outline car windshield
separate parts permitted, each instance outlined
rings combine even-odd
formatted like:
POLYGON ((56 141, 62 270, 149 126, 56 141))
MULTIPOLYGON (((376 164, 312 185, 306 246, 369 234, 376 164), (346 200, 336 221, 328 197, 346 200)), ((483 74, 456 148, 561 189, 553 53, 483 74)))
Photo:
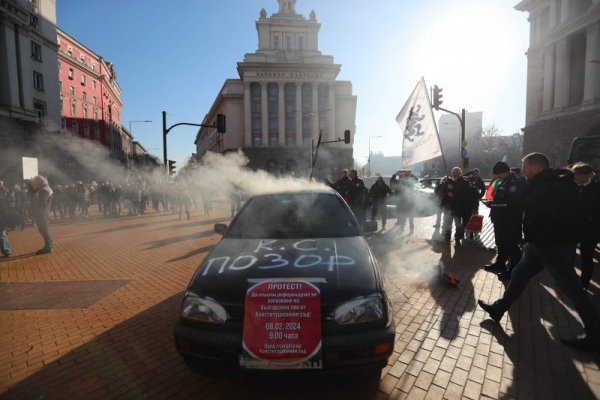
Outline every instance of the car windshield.
POLYGON ((347 208, 338 197, 330 193, 286 193, 284 194, 263 195, 254 197, 248 200, 232 224, 227 236, 234 238, 300 238, 323 237, 347 237, 360 235, 355 222, 347 208))

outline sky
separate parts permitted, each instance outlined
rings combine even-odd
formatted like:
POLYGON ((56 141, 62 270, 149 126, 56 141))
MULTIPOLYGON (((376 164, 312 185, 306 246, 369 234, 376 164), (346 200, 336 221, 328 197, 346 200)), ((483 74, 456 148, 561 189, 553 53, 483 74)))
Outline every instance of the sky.
MULTIPOLYGON (((459 113, 461 109, 483 113, 483 128, 494 123, 502 135, 518 132, 525 125, 526 56, 529 40, 528 14, 514 9, 518 0, 386 0, 375 2, 360 0, 296 0, 296 11, 306 17, 314 10, 320 23, 319 48, 322 54, 332 56, 341 69, 337 79, 351 82, 357 101, 354 161, 364 165, 369 151, 391 155, 399 154, 400 129, 395 118, 420 78, 424 77, 428 88, 436 84, 443 89, 443 107, 459 113)), ((242 62, 245 54, 257 51, 258 39, 255 23, 262 7, 270 15, 278 11, 278 0, 102 0, 57 0, 57 26, 90 49, 115 65, 123 99, 122 123, 148 151, 162 160, 162 111, 167 111, 167 127, 180 122, 201 123, 226 79, 238 79, 237 63, 242 62)), ((168 134, 169 159, 176 160, 179 168, 196 151, 194 142, 197 131, 196 127, 178 126, 168 134)), ((436 120, 443 114, 436 111, 436 120)))

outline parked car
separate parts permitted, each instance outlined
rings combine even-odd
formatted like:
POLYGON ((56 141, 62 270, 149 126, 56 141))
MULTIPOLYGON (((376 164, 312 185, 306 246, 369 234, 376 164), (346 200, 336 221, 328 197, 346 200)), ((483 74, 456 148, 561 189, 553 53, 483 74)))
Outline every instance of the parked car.
POLYGON ((198 268, 184 294, 180 316, 174 329, 175 345, 187 364, 196 371, 298 370, 342 371, 383 368, 393 351, 395 332, 393 314, 376 261, 362 234, 376 229, 376 224, 368 221, 361 227, 342 198, 332 189, 312 189, 306 190, 257 195, 248 199, 229 226, 216 224, 214 229, 224 236, 198 268))

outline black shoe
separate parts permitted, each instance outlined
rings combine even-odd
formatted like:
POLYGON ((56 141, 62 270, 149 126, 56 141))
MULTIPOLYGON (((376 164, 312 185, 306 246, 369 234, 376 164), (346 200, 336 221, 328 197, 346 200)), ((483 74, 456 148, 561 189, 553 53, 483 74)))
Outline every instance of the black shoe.
POLYGON ((483 300, 478 300, 478 304, 482 309, 488 313, 491 319, 499 323, 503 316, 504 312, 501 312, 497 310, 493 304, 488 304, 482 301, 483 300))
POLYGON ((36 252, 36 255, 47 254, 52 252, 52 248, 50 247, 44 247, 36 252))
POLYGON ((511 271, 507 270, 506 270, 497 274, 498 279, 502 281, 509 281, 511 278, 511 271))
POLYGON ((592 352, 600 350, 600 341, 594 340, 588 336, 582 338, 570 339, 562 339, 561 342, 565 345, 574 349, 581 351, 588 352, 592 352))
POLYGON ((491 264, 488 264, 484 265, 484 270, 490 272, 494 272, 496 273, 501 272, 506 270, 506 267, 503 265, 495 263, 491 264))

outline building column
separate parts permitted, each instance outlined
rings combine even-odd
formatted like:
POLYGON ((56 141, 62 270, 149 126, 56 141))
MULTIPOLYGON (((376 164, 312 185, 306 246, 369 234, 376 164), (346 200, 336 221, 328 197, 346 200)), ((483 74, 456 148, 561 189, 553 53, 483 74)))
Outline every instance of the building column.
POLYGON ((285 141, 285 114, 284 99, 285 101, 284 94, 284 83, 279 81, 278 86, 278 116, 279 146, 284 148, 286 144, 285 141))
POLYGON ((542 112, 547 112, 553 109, 554 104, 555 74, 556 65, 553 46, 549 46, 544 52, 543 57, 544 61, 543 82, 542 112))
POLYGON ((564 22, 568 19, 569 15, 569 11, 570 1, 566 0, 562 0, 561 2, 561 6, 560 19, 558 22, 559 24, 564 22))
POLYGON ((245 147, 252 147, 251 128, 252 128, 251 123, 251 99, 250 86, 251 82, 246 82, 245 80, 244 85, 244 140, 243 142, 245 147))
POLYGON ((319 132, 318 104, 318 83, 312 81, 311 85, 312 91, 312 108, 311 113, 312 111, 311 126, 311 137, 315 140, 315 144, 317 143, 319 132))
POLYGON ((566 37, 556 42, 556 49, 555 60, 556 64, 555 71, 554 109, 561 110, 569 106, 570 71, 570 49, 566 37))
POLYGON ((261 88, 261 133, 262 131, 261 147, 269 147, 268 132, 268 114, 267 91, 267 82, 260 82, 261 88))
POLYGON ((329 140, 334 140, 337 138, 335 121, 336 115, 336 111, 335 107, 336 103, 335 94, 335 82, 331 82, 329 85, 328 108, 329 110, 327 117, 329 135, 329 140))
POLYGON ((586 48, 585 73, 583 103, 587 102, 590 103, 600 99, 600 23, 597 22, 587 28, 586 48))
POLYGON ((296 147, 302 147, 303 143, 302 132, 302 111, 303 113, 302 106, 302 82, 296 82, 296 102, 295 106, 296 122, 296 147))

